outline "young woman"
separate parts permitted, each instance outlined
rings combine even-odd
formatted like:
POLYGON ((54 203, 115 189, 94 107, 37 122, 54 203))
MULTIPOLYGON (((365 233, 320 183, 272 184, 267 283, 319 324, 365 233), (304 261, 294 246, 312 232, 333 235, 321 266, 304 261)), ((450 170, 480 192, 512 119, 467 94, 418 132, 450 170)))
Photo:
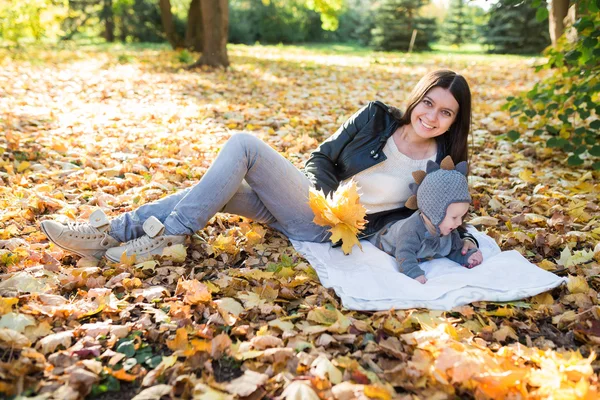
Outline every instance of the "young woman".
MULTIPOLYGON (((93 212, 88 223, 69 223, 65 225, 49 220, 41 222, 41 228, 52 242, 66 250, 82 256, 100 258, 104 255, 111 261, 118 262, 123 252, 130 256, 135 254, 137 260, 143 260, 162 253, 163 247, 184 242, 187 236, 202 228, 216 212, 225 212, 240 215, 271 226, 293 239, 322 242, 329 238, 328 228, 312 223, 314 216, 308 204, 308 192, 311 187, 324 190, 327 195, 345 181, 354 177, 361 190, 361 203, 368 209, 366 229, 361 232, 361 238, 367 238, 377 245, 382 241, 397 240, 396 235, 403 221, 414 212, 403 205, 411 194, 408 188, 414 171, 425 169, 428 159, 439 163, 448 154, 455 162, 466 161, 468 156, 468 139, 471 122, 471 94, 466 80, 460 75, 448 70, 438 70, 425 75, 411 92, 405 114, 378 101, 369 103, 355 114, 313 152, 302 172, 268 145, 252 135, 243 133, 234 135, 228 140, 211 166, 196 185, 121 215, 111 221, 99 210, 93 212)), ((467 240, 462 253, 476 246, 476 242, 467 240)), ((467 233, 462 232, 461 237, 470 238, 467 233)))

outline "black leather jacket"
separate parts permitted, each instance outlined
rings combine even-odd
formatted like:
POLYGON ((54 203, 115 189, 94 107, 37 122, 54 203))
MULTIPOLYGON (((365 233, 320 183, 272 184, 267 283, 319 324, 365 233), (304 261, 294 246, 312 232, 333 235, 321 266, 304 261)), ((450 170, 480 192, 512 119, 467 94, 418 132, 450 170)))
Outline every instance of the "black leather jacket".
MULTIPOLYGON (((323 190, 326 195, 336 190, 340 182, 351 177, 360 172, 383 161, 387 158, 382 150, 388 139, 400 125, 399 120, 401 113, 398 109, 389 106, 379 101, 369 103, 350 118, 330 137, 326 140, 312 153, 305 166, 305 173, 315 188, 323 190)), ((359 238, 365 238, 374 234, 389 223, 409 217, 415 211, 404 207, 366 215, 368 223, 364 230, 359 234, 359 238)), ((437 140, 438 148, 436 162, 440 163, 447 154, 445 146, 441 140, 437 140)), ((465 232, 461 232, 461 237, 473 237, 465 232)))

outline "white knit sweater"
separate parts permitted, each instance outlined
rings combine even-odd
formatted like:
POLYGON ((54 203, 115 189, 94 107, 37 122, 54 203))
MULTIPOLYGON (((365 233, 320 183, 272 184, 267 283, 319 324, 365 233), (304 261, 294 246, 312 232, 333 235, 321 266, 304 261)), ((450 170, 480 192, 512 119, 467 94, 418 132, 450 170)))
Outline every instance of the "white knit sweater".
POLYGON ((418 170, 425 170, 428 159, 435 162, 436 154, 429 158, 420 160, 414 160, 399 151, 392 136, 387 141, 383 149, 384 154, 388 157, 386 160, 372 167, 362 171, 350 178, 342 182, 345 183, 352 179, 356 181, 359 189, 360 201, 365 207, 369 214, 401 207, 404 205, 411 193, 408 185, 413 181, 412 172, 418 170))

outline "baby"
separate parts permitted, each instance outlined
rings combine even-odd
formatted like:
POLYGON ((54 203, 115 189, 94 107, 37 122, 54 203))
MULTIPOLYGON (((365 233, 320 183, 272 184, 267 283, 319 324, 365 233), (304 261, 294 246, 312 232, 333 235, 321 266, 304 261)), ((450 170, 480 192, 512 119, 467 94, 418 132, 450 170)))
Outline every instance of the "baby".
POLYGON ((466 175, 468 167, 466 162, 462 162, 455 166, 449 155, 438 166, 435 162, 429 161, 425 171, 416 171, 412 174, 416 181, 410 185, 413 195, 406 201, 406 207, 419 210, 404 222, 397 237, 403 238, 395 244, 395 248, 385 249, 394 255, 399 264, 399 271, 423 284, 427 281, 423 271, 417 263, 426 259, 446 257, 468 268, 472 268, 480 264, 483 259, 482 253, 477 249, 471 249, 464 255, 462 254, 463 242, 456 229, 462 224, 462 219, 467 212, 471 201, 466 175))

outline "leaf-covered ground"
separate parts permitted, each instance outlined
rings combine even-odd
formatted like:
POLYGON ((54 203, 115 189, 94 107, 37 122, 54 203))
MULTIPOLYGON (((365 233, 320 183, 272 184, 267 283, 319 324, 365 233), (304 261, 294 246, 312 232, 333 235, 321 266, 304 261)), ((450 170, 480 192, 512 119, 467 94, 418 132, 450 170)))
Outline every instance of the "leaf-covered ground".
POLYGON ((174 51, 126 48, 0 51, 0 396, 34 396, 38 399, 137 398, 227 399, 232 398, 342 399, 549 398, 572 399, 597 398, 599 361, 595 358, 600 340, 600 266, 599 175, 588 168, 570 169, 563 166, 565 155, 544 149, 536 138, 524 133, 522 141, 514 144, 497 138, 517 125, 500 108, 506 98, 532 86, 537 79, 528 59, 478 56, 402 55, 279 47, 234 47, 230 49, 232 67, 227 71, 186 71, 174 51), (540 267, 570 276, 569 285, 522 301, 503 304, 480 302, 447 312, 399 310, 372 313, 344 310, 333 292, 322 287, 312 269, 279 233, 238 217, 219 214, 181 248, 147 263, 98 264, 72 256, 49 244, 39 229, 40 220, 85 218, 98 206, 113 216, 193 184, 200 179, 224 141, 236 130, 253 131, 301 167, 313 148, 364 103, 376 99, 401 107, 410 89, 425 72, 442 66, 458 70, 468 78, 474 95, 473 194, 472 222, 495 238, 504 250, 517 249, 540 267))

